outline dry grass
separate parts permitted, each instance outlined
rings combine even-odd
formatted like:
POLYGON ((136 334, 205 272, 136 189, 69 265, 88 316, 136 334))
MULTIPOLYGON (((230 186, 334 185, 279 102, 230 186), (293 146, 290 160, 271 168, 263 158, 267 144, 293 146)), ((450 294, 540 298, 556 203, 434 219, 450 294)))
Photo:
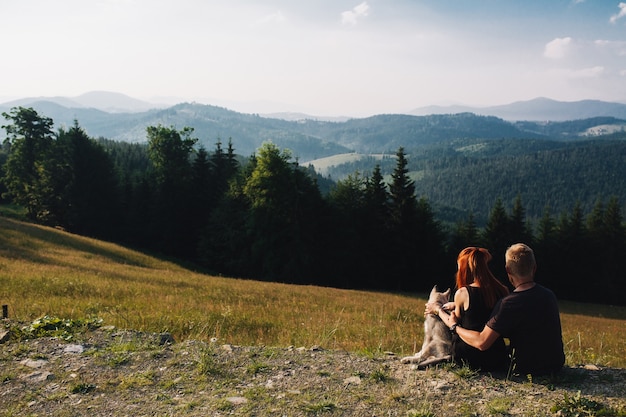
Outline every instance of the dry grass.
MULTIPOLYGON (((216 338, 225 343, 252 346, 312 346, 366 353, 394 352, 398 355, 412 353, 421 342, 425 295, 404 295, 344 290, 310 286, 297 286, 209 276, 192 272, 179 266, 115 245, 9 219, 0 217, 0 303, 8 305, 10 316, 21 321, 29 321, 46 314, 53 316, 76 319, 96 316, 117 327, 156 332, 169 331, 178 340, 216 338)), ((564 303, 562 316, 568 364, 591 363, 615 367, 626 367, 626 308, 564 303)))

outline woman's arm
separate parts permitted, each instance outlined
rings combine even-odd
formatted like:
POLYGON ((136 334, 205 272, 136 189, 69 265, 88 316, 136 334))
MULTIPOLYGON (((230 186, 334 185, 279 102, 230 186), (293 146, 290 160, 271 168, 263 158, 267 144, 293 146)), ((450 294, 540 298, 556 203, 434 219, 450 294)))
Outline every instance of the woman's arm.
POLYGON ((485 325, 481 332, 471 330, 460 327, 457 324, 458 318, 454 312, 450 314, 439 308, 439 306, 434 303, 427 303, 427 310, 431 310, 437 314, 448 327, 452 328, 453 325, 456 325, 455 330, 459 337, 469 345, 474 347, 482 351, 487 349, 492 346, 495 341, 500 337, 500 334, 489 327, 485 325))
POLYGON ((469 310, 469 296, 467 288, 463 287, 455 291, 454 300, 454 306, 455 304, 454 312, 457 317, 461 316, 462 312, 469 310))
POLYGON ((480 332, 467 329, 457 326, 455 330, 459 337, 469 345, 474 347, 482 351, 489 349, 498 338, 499 338, 500 334, 489 327, 485 325, 482 331, 480 332))

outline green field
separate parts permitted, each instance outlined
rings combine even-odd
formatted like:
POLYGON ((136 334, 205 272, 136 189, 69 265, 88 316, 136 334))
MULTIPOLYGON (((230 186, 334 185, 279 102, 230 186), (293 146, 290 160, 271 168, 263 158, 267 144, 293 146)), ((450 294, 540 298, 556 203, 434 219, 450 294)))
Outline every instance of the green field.
MULTIPOLYGON (((0 304, 8 306, 9 317, 26 323, 44 315, 74 319, 97 317, 103 319, 103 324, 144 331, 172 333, 176 340, 216 338, 223 343, 262 346, 314 346, 373 354, 391 351, 398 355, 409 354, 419 349, 423 335, 423 307, 426 294, 392 294, 261 282, 205 275, 157 258, 113 244, 70 234, 62 231, 0 217, 0 304)), ((620 368, 626 368, 626 307, 562 302, 561 307, 564 339, 568 366, 587 363, 620 368)))

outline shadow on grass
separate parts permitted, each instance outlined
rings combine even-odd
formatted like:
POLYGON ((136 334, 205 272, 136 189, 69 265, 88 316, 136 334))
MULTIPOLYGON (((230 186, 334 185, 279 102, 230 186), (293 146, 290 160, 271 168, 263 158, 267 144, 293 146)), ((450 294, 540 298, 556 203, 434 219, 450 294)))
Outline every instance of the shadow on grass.
POLYGON ((141 261, 141 257, 130 253, 126 254, 113 248, 107 248, 106 245, 82 236, 74 235, 58 230, 0 216, 0 247, 9 248, 5 254, 9 257, 14 257, 44 264, 50 263, 40 250, 47 245, 54 245, 82 252, 100 255, 116 262, 141 267, 150 267, 149 263, 141 261))

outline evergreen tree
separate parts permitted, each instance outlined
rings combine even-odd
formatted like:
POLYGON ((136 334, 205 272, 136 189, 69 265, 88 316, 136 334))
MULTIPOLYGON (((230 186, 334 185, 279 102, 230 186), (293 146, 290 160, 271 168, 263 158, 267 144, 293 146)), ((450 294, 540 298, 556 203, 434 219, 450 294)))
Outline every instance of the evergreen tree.
POLYGON ((181 132, 172 127, 150 126, 146 128, 148 139, 148 152, 154 170, 153 174, 156 191, 154 229, 159 235, 155 242, 156 249, 177 256, 182 256, 194 259, 198 242, 190 241, 189 236, 195 236, 194 230, 198 227, 190 212, 191 202, 191 155, 197 139, 190 137, 194 130, 186 127, 181 132))
POLYGON ((391 235, 389 228, 390 198, 380 167, 377 163, 370 177, 366 179, 364 193, 364 221, 362 226, 363 258, 361 279, 356 281, 360 281, 360 286, 373 289, 385 288, 380 279, 388 274, 387 260, 393 255, 389 244, 391 235))
POLYGON ((626 277, 621 266, 622 257, 626 250, 626 235, 619 203, 616 197, 612 196, 605 207, 600 199, 587 219, 587 229, 589 237, 589 272, 594 278, 591 284, 593 288, 594 301, 601 302, 620 302, 621 290, 626 289, 624 282, 626 277))
MULTIPOLYGON (((435 218, 435 214, 426 198, 422 197, 417 202, 417 221, 415 233, 417 252, 415 258, 416 262, 414 272, 417 276, 430 277, 435 277, 436 282, 440 287, 453 284, 448 275, 442 275, 444 271, 448 270, 446 262, 444 247, 445 237, 440 224, 435 218)), ((415 288, 422 290, 427 290, 430 285, 423 277, 420 282, 415 282, 415 288)))
POLYGON ((53 119, 41 116, 32 108, 17 107, 12 109, 9 113, 1 113, 10 124, 2 126, 5 130, 7 135, 6 142, 9 146, 9 154, 4 169, 4 184, 14 202, 26 208, 28 217, 32 220, 54 225, 57 219, 51 218, 55 203, 55 190, 53 172, 57 161, 53 158, 55 136, 52 131, 53 119))
POLYGON ((59 195, 61 203, 58 216, 63 226, 76 233, 107 238, 112 238, 116 236, 116 230, 120 220, 119 213, 120 205, 117 177, 111 160, 102 146, 88 136, 75 120, 74 125, 68 130, 60 129, 57 142, 59 158, 63 161, 63 194, 59 195))
POLYGON ((253 269, 250 261, 253 236, 249 228, 249 218, 251 210, 250 202, 243 192, 243 181, 233 181, 231 186, 212 211, 207 227, 203 230, 199 240, 199 250, 200 262, 211 270, 228 276, 253 278, 260 276, 253 269))
POLYGON ((310 256, 307 252, 314 249, 310 244, 304 230, 315 229, 316 217, 309 214, 308 210, 316 210, 322 202, 319 192, 311 179, 301 174, 297 165, 289 162, 291 156, 288 151, 281 152, 276 145, 266 142, 260 149, 256 161, 256 165, 246 180, 243 191, 251 206, 249 229, 252 235, 251 267, 264 279, 293 282, 305 282, 314 269, 310 256))
POLYGON ((207 226, 212 211, 216 205, 217 198, 214 194, 212 185, 213 181, 212 172, 212 168, 208 153, 204 147, 200 146, 193 160, 191 168, 191 175, 190 204, 189 210, 195 226, 192 230, 193 235, 189 237, 192 241, 197 242, 200 236, 201 231, 207 226))
POLYGON ((450 244, 450 248, 448 256, 450 258, 455 258, 462 249, 472 246, 480 246, 480 235, 474 216, 473 212, 470 212, 466 220, 457 222, 454 229, 451 234, 450 244))
POLYGON ((504 255, 507 248, 514 243, 510 237, 509 228, 510 222, 502 201, 499 197, 495 202, 487 222, 483 231, 483 244, 489 250, 492 255, 493 259, 490 265, 493 273, 497 277, 504 283, 508 282, 504 264, 504 255))
POLYGON ((333 226, 331 230, 336 231, 327 239, 330 246, 331 262, 337 278, 335 282, 335 286, 350 288, 367 288, 374 284, 370 275, 367 248, 367 232, 370 225, 368 221, 368 212, 366 204, 365 180, 358 171, 337 182, 330 192, 327 199, 332 210, 333 226))
POLYGON ((509 241, 513 244, 519 242, 525 243, 533 247, 532 236, 526 221, 525 209, 522 204, 521 196, 518 194, 514 202, 512 211, 510 216, 509 235, 509 241))
POLYGON ((417 205, 415 193, 415 182, 409 178, 408 173, 409 171, 407 167, 408 162, 403 148, 399 148, 396 154, 397 161, 396 166, 392 174, 392 181, 389 186, 390 206, 390 220, 394 228, 400 228, 414 221, 416 217, 417 205))
POLYGON ((427 204, 418 204, 415 194, 415 182, 408 177, 407 160, 403 148, 399 148, 396 154, 397 160, 396 167, 392 174, 392 181, 389 186, 390 204, 390 217, 389 230, 391 238, 390 269, 387 280, 393 289, 414 290, 425 290, 432 284, 432 265, 440 260, 429 257, 431 251, 425 249, 432 247, 440 250, 442 242, 430 232, 431 226, 428 224, 432 215, 430 208, 427 204))
POLYGON ((538 223, 536 238, 536 242, 534 245, 534 250, 537 264, 540 266, 537 271, 536 279, 551 288, 560 285, 558 281, 561 260, 560 250, 557 244, 557 228, 555 220, 552 216, 550 206, 545 206, 543 215, 538 223))
POLYGON ((370 178, 367 179, 365 183, 365 204, 367 213, 371 214, 371 222, 379 225, 384 226, 389 216, 389 194, 381 172, 380 164, 377 164, 374 169, 370 178))
POLYGON ((588 274, 589 266, 588 261, 582 262, 583 257, 588 258, 588 242, 582 210, 579 202, 577 202, 569 215, 565 211, 561 216, 557 226, 557 244, 560 249, 559 260, 560 258, 559 283, 555 292, 558 297, 569 299, 575 299, 585 292, 590 293, 588 274))

